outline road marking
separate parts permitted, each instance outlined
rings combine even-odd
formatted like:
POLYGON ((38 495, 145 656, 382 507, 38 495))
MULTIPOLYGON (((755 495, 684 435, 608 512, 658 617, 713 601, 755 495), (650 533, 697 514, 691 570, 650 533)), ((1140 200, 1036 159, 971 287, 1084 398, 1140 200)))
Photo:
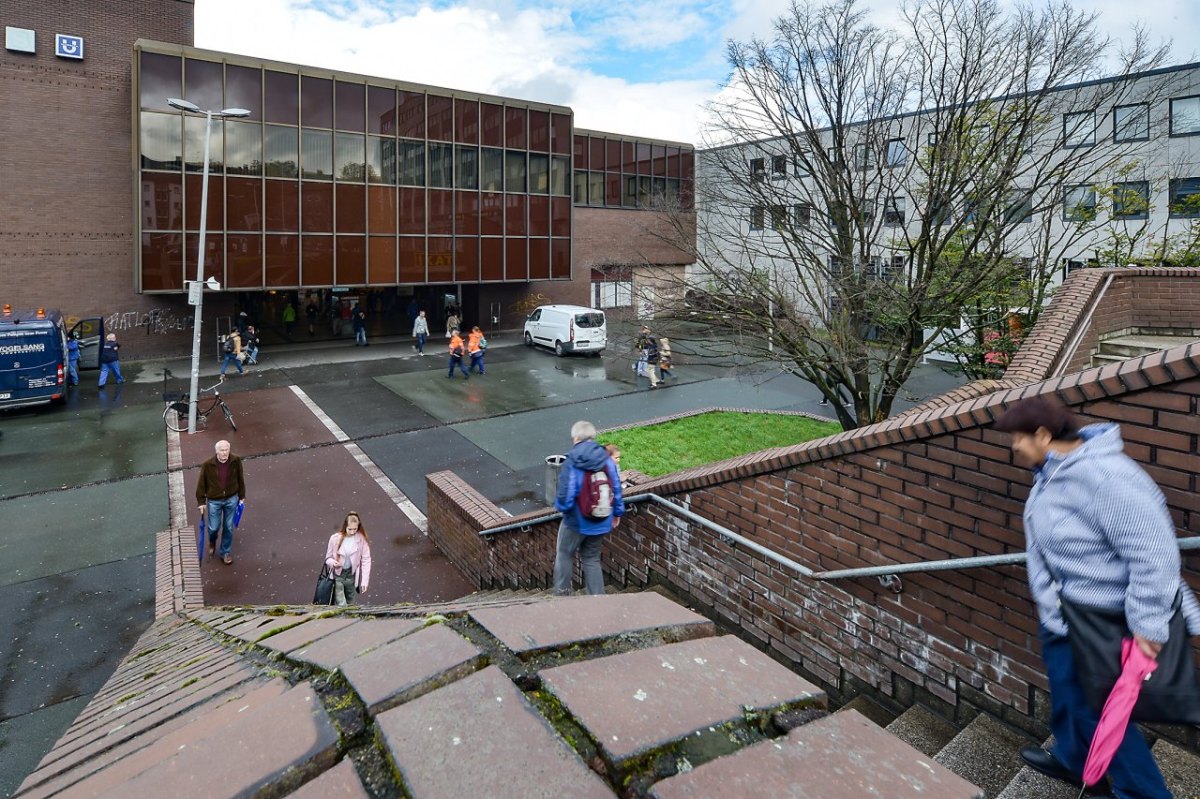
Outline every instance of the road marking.
POLYGON ((342 442, 345 449, 422 533, 427 536, 428 523, 427 518, 417 507, 395 484, 345 432, 298 386, 291 384, 290 389, 330 432, 338 442, 342 442))

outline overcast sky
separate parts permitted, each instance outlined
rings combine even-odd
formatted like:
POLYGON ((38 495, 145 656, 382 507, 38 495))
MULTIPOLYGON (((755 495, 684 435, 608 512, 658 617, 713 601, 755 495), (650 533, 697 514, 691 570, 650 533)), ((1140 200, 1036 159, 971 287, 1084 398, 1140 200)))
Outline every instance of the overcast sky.
MULTIPOLYGON (((703 103, 715 95, 728 72, 724 57, 725 41, 769 34, 771 20, 788 8, 785 0, 436 0, 195 0, 197 47, 407 81, 570 106, 574 109, 576 127, 694 143, 704 118, 703 103)), ((1078 0, 1078 6, 1100 11, 1103 32, 1120 40, 1139 19, 1161 40, 1174 39, 1172 63, 1195 61, 1200 41, 1200 0, 1078 0)), ((867 3, 881 21, 896 13, 897 0, 867 3)))

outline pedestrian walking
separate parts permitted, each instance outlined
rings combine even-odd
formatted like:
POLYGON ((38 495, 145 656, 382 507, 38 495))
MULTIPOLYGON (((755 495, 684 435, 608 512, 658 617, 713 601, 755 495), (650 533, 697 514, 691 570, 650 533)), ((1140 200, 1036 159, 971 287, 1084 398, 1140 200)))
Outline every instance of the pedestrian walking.
POLYGON ((454 378, 454 372, 456 365, 462 373, 465 379, 469 379, 469 373, 463 362, 465 350, 465 345, 463 340, 460 335, 460 331, 456 328, 451 331, 451 336, 449 344, 449 366, 447 378, 454 378))
POLYGON ((357 594, 365 594, 368 589, 372 562, 369 538, 357 511, 348 511, 339 530, 331 535, 327 545, 325 563, 329 567, 334 579, 334 604, 341 606, 353 604, 357 594))
POLYGON ((236 325, 239 334, 244 338, 248 327, 250 323, 249 317, 247 311, 241 311, 238 315, 236 325))
POLYGON ((256 365, 260 346, 260 338, 257 329, 253 324, 249 324, 243 337, 242 347, 247 356, 245 361, 252 365, 256 365))
POLYGON ((352 324, 355 337, 355 346, 369 346, 366 334, 366 313, 361 302, 354 309, 351 316, 352 324))
POLYGON ((467 372, 473 372, 478 366, 478 374, 482 375, 485 374, 484 363, 484 357, 487 344, 482 332, 478 326, 474 326, 468 337, 467 346, 467 351, 470 357, 470 365, 467 372))
POLYGON ((308 326, 308 331, 311 337, 315 337, 315 328, 320 314, 319 309, 314 298, 310 297, 305 308, 306 319, 308 326))
POLYGON ((80 359, 80 350, 78 338, 78 333, 72 332, 67 342, 68 360, 68 377, 69 385, 73 386, 77 386, 79 382, 78 364, 80 359))
POLYGON ((669 339, 664 337, 660 341, 660 351, 659 364, 660 380, 664 381, 668 378, 672 376, 672 357, 669 339))
MULTIPOLYGON (((282 320, 285 336, 290 339, 296 320, 296 309, 293 303, 289 300, 286 304, 282 312, 282 320)), ((312 330, 311 321, 310 322, 310 334, 312 330)))
POLYGON ((100 360, 101 368, 98 383, 99 388, 105 386, 110 371, 115 375, 116 383, 121 384, 125 382, 120 369, 119 356, 119 346, 115 333, 108 333, 100 353, 100 360))
POLYGON ((652 337, 648 326, 643 325, 635 341, 635 350, 637 354, 637 360, 635 364, 635 372, 638 377, 646 377, 646 361, 645 350, 648 342, 652 337))
POLYGON ((658 372, 660 353, 658 346, 657 339, 651 336, 646 339, 643 353, 643 359, 645 362, 645 374, 649 381, 651 389, 655 389, 659 381, 658 372))
POLYGON ((425 356, 424 347, 428 338, 429 330, 425 312, 421 309, 418 313, 413 323, 413 329, 412 334, 416 341, 414 348, 420 356, 425 356))
MULTIPOLYGON (((1073 652, 1072 632, 1066 620, 1077 612, 1122 612, 1135 645, 1148 657, 1155 658, 1168 638, 1168 625, 1176 614, 1182 614, 1191 635, 1200 632, 1200 606, 1181 576, 1175 528, 1162 491, 1136 462, 1125 454, 1118 425, 1109 423, 1084 426, 1074 413, 1050 399, 1035 397, 1017 402, 1000 417, 994 428, 1010 435, 1014 461, 1033 468, 1034 480, 1024 510, 1028 581, 1039 618, 1039 632, 1050 691, 1053 750, 1027 746, 1020 754, 1028 765, 1047 776, 1079 786, 1099 714, 1087 701, 1081 674, 1099 664, 1079 661, 1073 652)), ((1142 734, 1130 724, 1107 770, 1117 799, 1170 799, 1171 795, 1142 734)))
POLYGON ((246 493, 242 462, 238 456, 231 454, 231 445, 226 439, 215 443, 215 454, 201 465, 195 495, 201 514, 207 513, 206 524, 210 554, 217 553, 226 565, 233 564, 232 552, 234 515, 240 504, 245 503, 246 493))
POLYGON ((572 447, 559 474, 555 507, 563 515, 558 532, 553 578, 555 595, 570 595, 572 588, 575 555, 579 556, 587 594, 604 594, 603 575, 600 564, 600 553, 604 536, 618 527, 624 508, 619 473, 616 464, 607 451, 595 441, 596 429, 589 421, 578 421, 571 428, 572 447))
POLYGON ((245 374, 242 364, 242 345, 241 338, 236 329, 225 336, 222 342, 222 349, 223 355, 222 364, 220 368, 220 374, 224 376, 228 367, 231 363, 235 365, 239 375, 245 374))
POLYGON ((456 311, 451 307, 448 311, 446 322, 446 337, 450 338, 453 332, 459 328, 460 320, 456 311))

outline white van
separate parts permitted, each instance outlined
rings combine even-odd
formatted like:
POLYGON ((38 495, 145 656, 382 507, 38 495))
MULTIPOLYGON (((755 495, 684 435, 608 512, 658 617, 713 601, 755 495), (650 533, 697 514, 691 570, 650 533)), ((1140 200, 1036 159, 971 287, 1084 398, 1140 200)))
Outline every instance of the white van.
POLYGON ((572 305, 547 305, 538 307, 527 317, 524 327, 524 341, 527 346, 539 345, 552 348, 559 357, 574 352, 598 355, 607 347, 607 331, 605 314, 602 310, 572 305))

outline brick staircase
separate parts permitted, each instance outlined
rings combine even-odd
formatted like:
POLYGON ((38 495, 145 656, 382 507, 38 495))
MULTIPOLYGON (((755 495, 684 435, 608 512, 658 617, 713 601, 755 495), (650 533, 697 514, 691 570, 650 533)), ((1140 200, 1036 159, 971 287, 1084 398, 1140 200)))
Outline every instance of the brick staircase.
POLYGON ((1200 329, 1142 328, 1121 331, 1103 337, 1091 357, 1091 366, 1096 367, 1118 362, 1164 350, 1199 339, 1200 329))
MULTIPOLYGON (((915 705, 895 717, 880 705, 864 697, 857 697, 840 710, 853 710, 868 718, 911 746, 983 790, 983 797, 990 799, 1077 799, 1078 791, 1065 784, 1048 778, 1022 764, 1019 754, 1021 747, 1039 744, 1035 739, 987 714, 979 714, 961 730, 923 705, 915 705)), ((1200 795, 1200 756, 1183 749, 1164 739, 1157 739, 1151 749, 1176 799, 1190 799, 1200 795)), ((1041 744, 1048 747, 1054 742, 1049 738, 1041 744)))

